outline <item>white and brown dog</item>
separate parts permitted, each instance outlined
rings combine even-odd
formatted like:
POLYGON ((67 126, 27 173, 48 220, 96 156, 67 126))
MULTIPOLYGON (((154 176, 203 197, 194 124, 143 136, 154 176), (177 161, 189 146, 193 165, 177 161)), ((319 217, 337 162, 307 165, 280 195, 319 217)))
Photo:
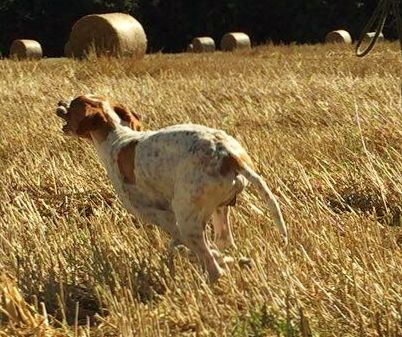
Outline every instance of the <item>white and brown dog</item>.
POLYGON ((208 220, 212 217, 215 244, 219 248, 234 244, 228 217, 229 210, 228 206, 234 205, 237 194, 241 192, 249 181, 255 185, 267 203, 271 214, 284 239, 287 240, 287 230, 277 201, 265 182, 253 169, 252 161, 242 146, 233 138, 222 131, 195 124, 174 125, 155 131, 143 131, 138 116, 119 104, 101 96, 86 95, 80 96, 69 102, 60 102, 56 113, 67 122, 63 129, 65 134, 86 138, 92 141, 118 195, 129 212, 141 216, 146 220, 157 225, 172 236, 171 247, 181 242, 199 257, 207 271, 211 281, 217 280, 223 272, 216 259, 217 252, 210 247, 204 230, 208 220))

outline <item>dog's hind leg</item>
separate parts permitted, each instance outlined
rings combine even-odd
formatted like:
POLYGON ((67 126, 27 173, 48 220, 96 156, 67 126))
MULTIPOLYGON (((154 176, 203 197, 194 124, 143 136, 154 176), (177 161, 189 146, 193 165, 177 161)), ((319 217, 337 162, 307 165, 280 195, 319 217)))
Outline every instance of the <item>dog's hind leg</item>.
POLYGON ((228 206, 221 206, 216 209, 212 215, 212 222, 214 230, 214 241, 216 245, 219 249, 223 249, 231 246, 236 248, 231 230, 229 217, 230 209, 228 206))
POLYGON ((204 268, 208 272, 209 280, 213 282, 217 281, 224 272, 223 270, 219 265, 212 251, 208 245, 207 239, 204 231, 208 217, 203 211, 189 205, 189 207, 183 207, 183 204, 179 203, 174 207, 178 226, 180 233, 181 242, 189 248, 198 257, 204 268))

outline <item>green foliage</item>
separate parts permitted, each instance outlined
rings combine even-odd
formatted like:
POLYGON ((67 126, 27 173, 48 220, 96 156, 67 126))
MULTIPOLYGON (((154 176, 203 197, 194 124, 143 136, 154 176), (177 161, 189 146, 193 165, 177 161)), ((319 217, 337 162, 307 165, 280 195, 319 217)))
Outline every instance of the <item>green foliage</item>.
POLYGON ((270 335, 293 337, 300 336, 300 332, 292 323, 278 317, 274 314, 268 311, 266 305, 263 305, 259 310, 255 310, 243 316, 236 318, 228 334, 230 337, 264 337, 270 335))

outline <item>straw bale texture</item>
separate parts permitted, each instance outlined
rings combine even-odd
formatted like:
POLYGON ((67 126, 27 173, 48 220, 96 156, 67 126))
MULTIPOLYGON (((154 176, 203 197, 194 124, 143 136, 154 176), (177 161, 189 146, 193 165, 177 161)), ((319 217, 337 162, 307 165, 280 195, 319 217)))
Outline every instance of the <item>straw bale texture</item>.
POLYGON ((336 30, 328 33, 325 38, 325 42, 330 43, 343 43, 350 44, 352 43, 352 39, 350 33, 345 30, 336 30))
POLYGON ((220 45, 221 50, 226 51, 232 51, 238 49, 247 49, 251 47, 250 37, 246 34, 241 32, 230 32, 232 33, 227 33, 223 36, 221 40, 220 45))
POLYGON ((214 40, 210 37, 197 37, 192 40, 193 50, 193 52, 198 52, 196 53, 205 52, 212 52, 216 49, 214 40))
POLYGON ((39 42, 35 41, 36 40, 21 39, 17 39, 12 42, 10 49, 10 57, 14 58, 23 59, 38 59, 42 57, 42 48, 39 42))
POLYGON ((94 14, 85 16, 77 21, 73 26, 69 38, 68 45, 74 57, 83 57, 93 50, 97 55, 118 56, 128 56, 136 58, 142 58, 146 52, 147 44, 146 36, 142 25, 130 15, 122 13, 110 13, 106 14, 94 14))

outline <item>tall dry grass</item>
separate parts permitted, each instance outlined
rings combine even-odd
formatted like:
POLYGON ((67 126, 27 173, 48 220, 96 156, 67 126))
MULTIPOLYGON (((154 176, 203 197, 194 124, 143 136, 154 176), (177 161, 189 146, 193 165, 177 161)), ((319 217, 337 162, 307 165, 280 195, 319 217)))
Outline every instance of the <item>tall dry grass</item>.
POLYGON ((401 63, 397 45, 383 44, 365 59, 355 58, 349 46, 268 46, 233 54, 220 53, 200 55, 152 55, 137 63, 124 60, 91 59, 87 61, 49 60, 16 62, 0 60, 0 267, 3 273, 0 282, 0 336, 277 336, 401 336, 402 284, 402 181, 401 63), (196 264, 192 263, 184 250, 175 257, 176 274, 172 276, 165 263, 167 237, 155 227, 127 214, 118 201, 91 145, 85 142, 64 137, 54 111, 58 99, 90 92, 109 95, 125 103, 142 116, 146 127, 153 128, 189 121, 223 129, 240 140, 249 151, 258 169, 277 195, 290 230, 290 245, 284 249, 262 202, 252 187, 244 193, 231 217, 238 250, 228 252, 236 257, 249 256, 253 261, 251 268, 231 265, 226 276, 215 286, 208 285, 196 264))

